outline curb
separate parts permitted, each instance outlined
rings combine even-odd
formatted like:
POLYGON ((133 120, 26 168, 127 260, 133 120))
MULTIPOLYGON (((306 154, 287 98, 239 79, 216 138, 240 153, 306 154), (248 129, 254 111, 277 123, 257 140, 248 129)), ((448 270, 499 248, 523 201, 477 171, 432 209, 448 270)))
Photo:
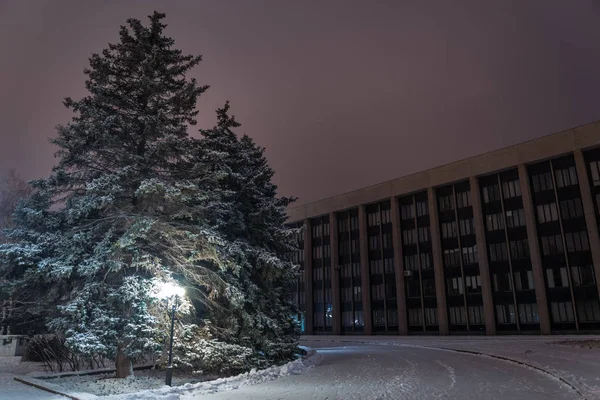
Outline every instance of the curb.
POLYGON ((18 377, 15 376, 13 379, 18 382, 50 393, 66 397, 67 398, 74 400, 83 400, 81 399, 73 396, 48 387, 36 382, 30 380, 26 378, 18 377))
POLYGON ((530 368, 556 379, 570 388, 579 395, 580 398, 587 400, 587 399, 576 386, 567 380, 541 367, 522 361, 503 356, 500 356, 482 352, 434 346, 423 346, 401 343, 397 345, 393 344, 378 343, 377 341, 361 340, 311 339, 306 339, 311 341, 326 342, 349 343, 356 343, 373 345, 401 347, 410 347, 434 350, 440 350, 466 354, 483 357, 488 357, 516 364, 522 367, 530 368))

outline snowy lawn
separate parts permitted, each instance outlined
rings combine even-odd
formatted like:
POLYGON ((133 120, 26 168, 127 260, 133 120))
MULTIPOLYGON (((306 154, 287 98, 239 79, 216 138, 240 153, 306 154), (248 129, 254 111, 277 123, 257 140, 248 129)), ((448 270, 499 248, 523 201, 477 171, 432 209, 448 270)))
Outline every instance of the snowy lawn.
MULTIPOLYGON (((305 372, 321 361, 320 355, 309 349, 303 348, 308 351, 306 355, 284 365, 271 367, 263 370, 255 370, 232 377, 216 379, 210 376, 194 376, 182 374, 174 370, 173 387, 164 386, 165 371, 152 369, 136 370, 134 376, 126 379, 114 379, 114 373, 88 374, 84 371, 71 376, 59 376, 62 374, 44 374, 41 363, 21 362, 19 357, 8 357, 0 358, 0 382, 2 389, 11 387, 15 393, 22 391, 24 397, 15 397, 25 399, 54 399, 58 397, 14 381, 14 376, 25 376, 31 381, 81 399, 178 399, 191 398, 198 395, 230 390, 258 383, 270 381, 279 377, 299 374, 305 372)), ((4 398, 0 393, 0 400, 4 398)))

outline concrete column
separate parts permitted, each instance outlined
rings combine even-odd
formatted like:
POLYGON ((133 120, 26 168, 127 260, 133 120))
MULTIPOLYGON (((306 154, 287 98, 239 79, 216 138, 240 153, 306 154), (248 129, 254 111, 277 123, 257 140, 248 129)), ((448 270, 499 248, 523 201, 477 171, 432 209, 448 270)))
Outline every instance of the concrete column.
POLYGON ((495 315, 494 310, 489 266, 488 261, 486 240, 481 201, 479 184, 478 180, 475 176, 471 176, 470 181, 471 199, 473 214, 473 220, 476 236, 479 269, 481 278, 482 288, 482 295, 485 325, 487 335, 496 335, 495 315))
POLYGON ((370 290, 370 273, 368 251, 368 228, 366 210, 365 206, 361 205, 359 208, 360 254, 361 266, 361 279, 362 301, 364 325, 364 335, 372 335, 372 314, 370 290))
POLYGON ((428 202, 430 218, 430 226, 432 245, 432 254, 434 266, 434 273, 436 289, 436 294, 439 330, 440 335, 449 335, 448 316, 445 287, 445 283, 443 265, 443 259, 439 226, 437 200, 433 187, 428 187, 428 202))
POLYGON ((398 203, 395 197, 390 198, 391 210, 392 232, 392 237, 394 253, 394 266, 395 272, 398 319, 398 327, 400 335, 407 335, 408 333, 407 317, 405 288, 404 279, 403 256, 402 252, 401 231, 399 209, 398 203))
POLYGON ((590 186, 589 182, 588 171, 583 154, 581 150, 575 150, 574 154, 583 208, 587 229, 590 247, 598 292, 600 295, 600 239, 598 230, 598 226, 596 222, 595 208, 590 186))
POLYGON ((529 179, 529 175, 524 164, 520 164, 518 167, 519 178, 522 196, 530 254, 533 275, 540 322, 540 328, 541 334, 546 335, 551 334, 550 322, 543 269, 542 264, 537 230, 529 179))
POLYGON ((304 263, 305 277, 306 317, 306 334, 310 335, 314 334, 314 313, 313 290, 313 279, 312 256, 312 228, 310 219, 305 219, 304 222, 305 229, 304 234, 304 251, 305 259, 304 263))
POLYGON ((329 213, 330 229, 331 264, 332 310, 333 315, 332 322, 332 331, 333 335, 341 335, 341 313, 340 290, 340 280, 339 257, 338 232, 337 214, 334 212, 329 213))

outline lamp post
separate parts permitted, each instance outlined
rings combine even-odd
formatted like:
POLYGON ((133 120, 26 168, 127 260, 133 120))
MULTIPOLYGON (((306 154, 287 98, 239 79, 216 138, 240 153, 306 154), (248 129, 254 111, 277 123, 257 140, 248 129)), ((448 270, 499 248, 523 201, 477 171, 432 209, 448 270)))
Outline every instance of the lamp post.
POLYGON ((166 371, 166 376, 165 385, 172 386, 172 376, 173 372, 172 357, 174 338, 174 327, 176 315, 176 311, 179 304, 179 298, 185 294, 185 290, 181 287, 169 282, 161 284, 160 290, 158 296, 166 300, 173 299, 171 311, 170 339, 169 350, 168 363, 166 371))

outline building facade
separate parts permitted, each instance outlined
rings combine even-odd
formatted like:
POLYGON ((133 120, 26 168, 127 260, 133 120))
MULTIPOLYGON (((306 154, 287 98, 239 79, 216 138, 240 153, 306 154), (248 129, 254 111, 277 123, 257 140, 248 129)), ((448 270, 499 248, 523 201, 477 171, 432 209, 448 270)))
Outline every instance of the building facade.
POLYGON ((288 210, 289 225, 304 228, 298 238, 300 252, 293 256, 301 271, 294 298, 299 307, 301 326, 305 334, 468 334, 600 332, 600 121, 488 153, 288 210))

